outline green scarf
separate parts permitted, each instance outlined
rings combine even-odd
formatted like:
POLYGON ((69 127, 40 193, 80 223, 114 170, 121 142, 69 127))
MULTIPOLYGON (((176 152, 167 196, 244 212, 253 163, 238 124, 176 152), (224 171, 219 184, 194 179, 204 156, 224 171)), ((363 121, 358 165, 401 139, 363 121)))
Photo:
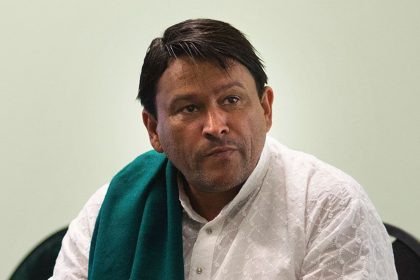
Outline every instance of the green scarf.
POLYGON ((168 279, 175 280, 184 279, 183 264, 182 229, 182 212, 179 200, 175 168, 165 156, 154 151, 150 151, 138 157, 115 176, 111 182, 98 216, 91 243, 89 259, 88 280, 94 280, 157 279, 161 280, 168 279))

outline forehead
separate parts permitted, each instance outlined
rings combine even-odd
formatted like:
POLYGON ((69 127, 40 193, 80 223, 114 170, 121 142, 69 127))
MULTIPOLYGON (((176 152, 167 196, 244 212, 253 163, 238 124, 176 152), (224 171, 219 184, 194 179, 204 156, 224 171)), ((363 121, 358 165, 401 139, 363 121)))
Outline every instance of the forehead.
POLYGON ((203 91, 201 90, 211 91, 220 87, 228 83, 241 83, 243 86, 256 91, 256 85, 253 77, 246 67, 238 62, 231 60, 226 62, 226 68, 222 68, 217 62, 213 61, 193 60, 186 57, 185 58, 181 57, 173 60, 164 72, 158 82, 157 89, 157 95, 168 93, 174 94, 189 91, 203 91))

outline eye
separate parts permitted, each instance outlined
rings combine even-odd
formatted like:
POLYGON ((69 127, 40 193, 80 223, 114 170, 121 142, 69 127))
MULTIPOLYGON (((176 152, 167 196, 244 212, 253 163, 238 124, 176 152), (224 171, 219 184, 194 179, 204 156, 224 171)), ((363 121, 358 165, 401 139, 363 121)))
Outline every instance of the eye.
POLYGON ((184 107, 183 107, 181 111, 185 113, 192 113, 198 111, 198 106, 191 104, 189 105, 188 105, 184 107))
POLYGON ((229 96, 225 98, 223 103, 226 104, 235 104, 239 102, 240 98, 237 96, 229 96))

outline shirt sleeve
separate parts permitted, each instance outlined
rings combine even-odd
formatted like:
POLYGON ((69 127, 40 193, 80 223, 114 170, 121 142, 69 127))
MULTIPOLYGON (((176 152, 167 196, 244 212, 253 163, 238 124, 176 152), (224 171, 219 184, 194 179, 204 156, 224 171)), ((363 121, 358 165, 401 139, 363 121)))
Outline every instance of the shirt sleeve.
POLYGON ((307 251, 303 261, 300 279, 305 280, 351 279, 388 280, 398 279, 395 268, 393 254, 390 239, 380 218, 371 202, 361 188, 357 188, 337 185, 319 193, 312 197, 308 203, 310 209, 307 215, 307 251))
POLYGON ((90 244, 97 217, 108 187, 108 185, 105 185, 97 191, 95 193, 88 201, 74 220, 70 224, 67 232, 63 239, 61 249, 57 258, 53 273, 53 275, 49 280, 76 280, 87 279, 88 271, 88 261, 90 244))

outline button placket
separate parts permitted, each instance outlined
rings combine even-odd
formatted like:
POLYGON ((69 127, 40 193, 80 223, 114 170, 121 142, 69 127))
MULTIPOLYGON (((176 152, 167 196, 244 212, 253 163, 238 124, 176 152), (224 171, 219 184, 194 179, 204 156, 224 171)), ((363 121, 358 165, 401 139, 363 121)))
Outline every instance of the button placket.
POLYGON ((214 249, 215 249, 219 231, 219 229, 213 221, 203 226, 199 232, 191 254, 190 273, 190 279, 193 280, 210 279, 213 260, 214 249))

